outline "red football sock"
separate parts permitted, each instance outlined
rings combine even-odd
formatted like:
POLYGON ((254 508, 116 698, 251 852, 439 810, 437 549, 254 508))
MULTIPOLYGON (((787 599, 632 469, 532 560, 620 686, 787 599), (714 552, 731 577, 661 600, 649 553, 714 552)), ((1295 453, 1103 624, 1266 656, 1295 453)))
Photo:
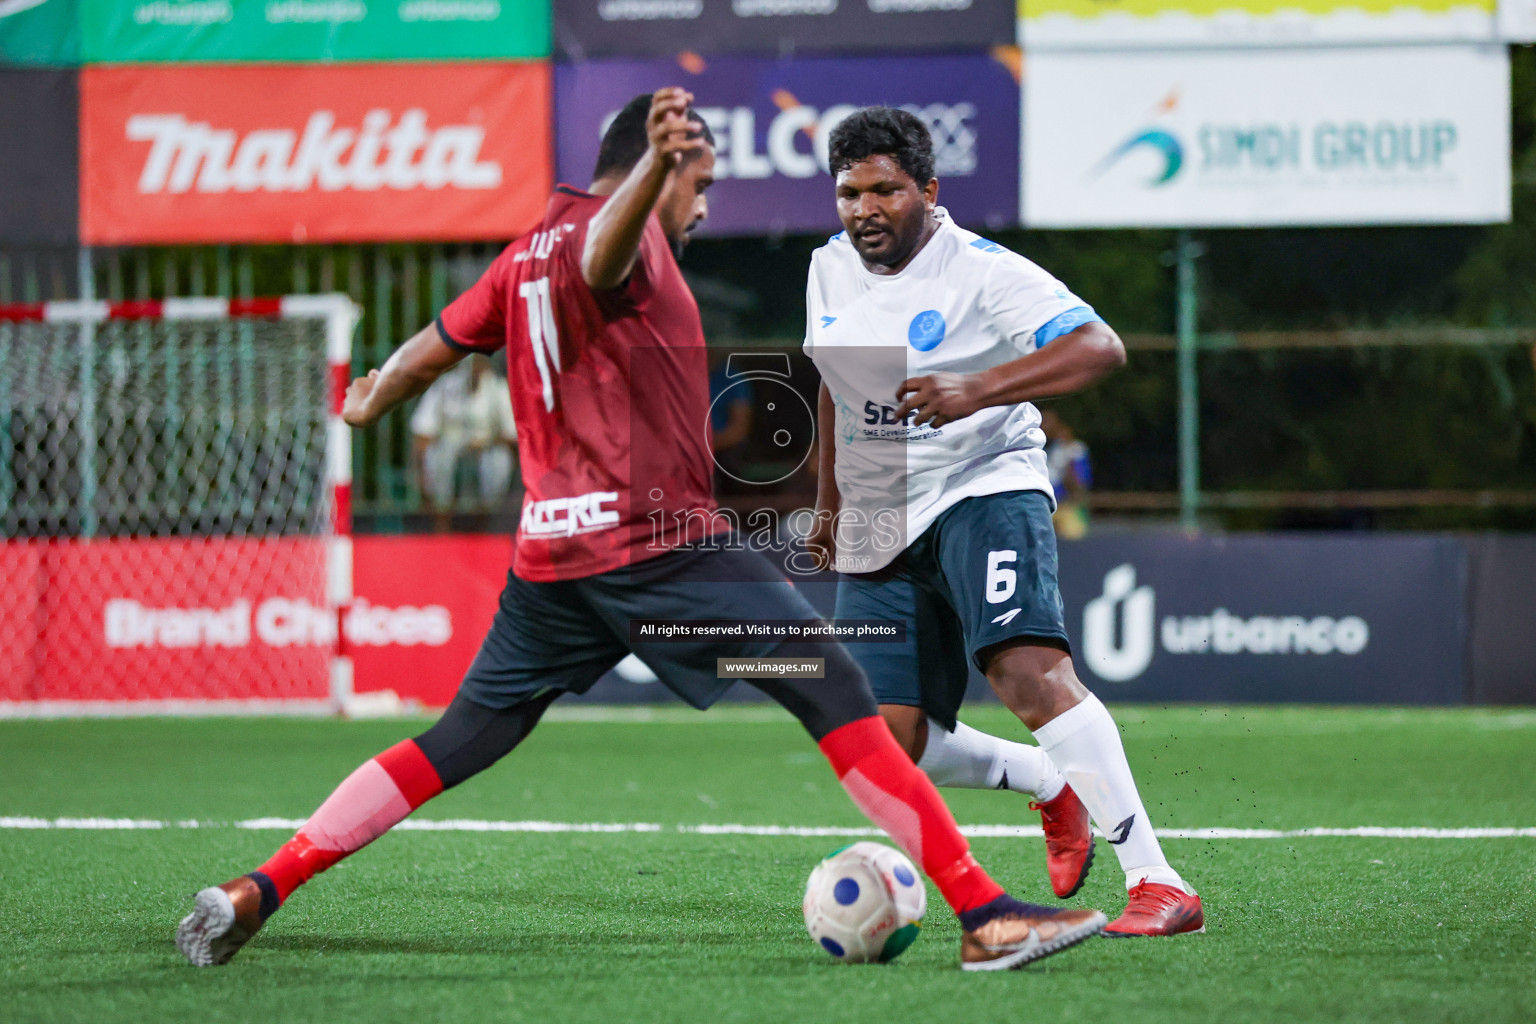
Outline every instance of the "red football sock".
POLYGON ((444 788, 431 763, 413 740, 404 740, 366 762, 344 780, 294 836, 257 870, 268 877, 276 888, 279 900, 284 900, 297 886, 374 840, 444 788))
POLYGON ((819 746, 857 807, 873 822, 885 831, 921 866, 956 913, 982 906, 1005 892, 987 875, 970 853, 967 842, 930 780, 899 747, 882 717, 870 716, 839 727, 821 740, 819 746))

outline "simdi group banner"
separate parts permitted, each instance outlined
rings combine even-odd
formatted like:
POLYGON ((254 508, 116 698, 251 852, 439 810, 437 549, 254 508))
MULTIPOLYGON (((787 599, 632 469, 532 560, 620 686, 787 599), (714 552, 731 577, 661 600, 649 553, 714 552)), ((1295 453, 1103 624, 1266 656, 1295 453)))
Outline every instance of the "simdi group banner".
POLYGON ((1154 48, 1334 45, 1352 43, 1382 44, 1439 41, 1492 42, 1495 38, 1497 0, 1216 0, 1018 0, 1019 38, 1031 51, 1051 49, 1113 49, 1136 50, 1154 48))
POLYGON ((489 64, 273 65, 87 67, 81 73, 81 235, 86 244, 123 244, 508 239, 530 228, 542 212, 551 186, 550 85, 547 62, 489 64))
POLYGON ((606 60, 560 65, 556 69, 558 177, 580 188, 589 183, 603 129, 629 99, 669 84, 688 88, 716 140, 716 182, 709 194, 709 217, 699 234, 731 234, 840 231, 826 149, 832 128, 851 112, 876 102, 903 107, 927 122, 933 134, 940 201, 961 224, 984 226, 1009 225, 1017 216, 1019 123, 1016 69, 1003 55, 1001 60, 982 54, 782 59, 686 56, 679 60, 606 60))
POLYGON ((1046 52, 1028 56, 1024 86, 1023 222, 1030 227, 1159 227, 1473 223, 1508 221, 1510 213, 1509 57, 1504 46, 1449 45, 1163 53, 1046 52))
POLYGON ((1014 13, 1008 0, 552 0, 555 52, 573 61, 604 56, 672 56, 680 52, 773 54, 818 51, 879 51, 981 48, 1014 42, 1014 13))

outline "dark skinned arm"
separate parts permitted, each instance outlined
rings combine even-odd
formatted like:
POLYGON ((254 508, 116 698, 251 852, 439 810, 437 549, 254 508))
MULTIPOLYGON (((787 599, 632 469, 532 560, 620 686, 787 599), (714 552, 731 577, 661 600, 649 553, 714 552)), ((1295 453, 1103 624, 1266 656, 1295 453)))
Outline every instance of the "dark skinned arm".
POLYGON ((687 138, 692 130, 685 116, 693 95, 680 88, 670 87, 655 92, 647 124, 650 147, 590 222, 581 259, 582 278, 593 290, 610 290, 626 282, 637 258, 639 245, 648 219, 666 183, 668 175, 688 153, 702 148, 706 144, 702 138, 687 138))
POLYGON ((422 393, 445 372, 464 358, 466 353, 448 346, 433 323, 424 328, 398 348, 388 359, 382 368, 371 370, 367 376, 354 379, 345 396, 342 414, 345 422, 354 427, 370 427, 391 410, 422 393))
POLYGON ((1115 332, 1102 322, 1090 322, 1050 342, 1045 348, 973 375, 942 372, 903 381, 895 394, 900 403, 894 416, 899 420, 916 410, 914 425, 930 424, 937 428, 988 407, 1010 405, 1069 394, 1091 386, 1122 367, 1127 359, 1123 344, 1115 332))
POLYGON ((840 509, 840 497, 835 478, 835 409, 828 389, 823 382, 819 387, 817 436, 818 440, 818 471, 815 521, 804 543, 821 569, 831 568, 835 555, 835 522, 840 509))

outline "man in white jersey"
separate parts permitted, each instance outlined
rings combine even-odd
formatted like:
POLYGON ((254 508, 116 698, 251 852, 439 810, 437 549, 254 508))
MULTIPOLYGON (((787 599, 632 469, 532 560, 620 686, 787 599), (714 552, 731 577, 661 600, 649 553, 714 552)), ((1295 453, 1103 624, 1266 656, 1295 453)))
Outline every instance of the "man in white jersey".
POLYGON ((875 106, 851 115, 832 132, 829 149, 843 231, 814 253, 808 280, 806 350, 821 372, 819 516, 809 545, 844 575, 838 591, 836 618, 900 620, 908 624, 906 644, 848 644, 872 682, 884 718, 910 755, 938 785, 1011 789, 1034 796, 1045 827, 1052 887, 1063 897, 1078 891, 1093 859, 1090 813, 1118 854, 1130 895, 1127 909, 1104 934, 1165 935, 1204 930, 1202 902, 1165 859, 1137 791, 1114 720, 1074 673, 1058 585, 1052 495, 1035 401, 1086 388, 1124 365, 1124 346, 1089 306, 1031 261, 955 225, 937 203, 931 140, 923 122, 903 111, 875 106), (983 734, 956 721, 967 675, 969 658, 1040 743, 1034 747, 983 734))

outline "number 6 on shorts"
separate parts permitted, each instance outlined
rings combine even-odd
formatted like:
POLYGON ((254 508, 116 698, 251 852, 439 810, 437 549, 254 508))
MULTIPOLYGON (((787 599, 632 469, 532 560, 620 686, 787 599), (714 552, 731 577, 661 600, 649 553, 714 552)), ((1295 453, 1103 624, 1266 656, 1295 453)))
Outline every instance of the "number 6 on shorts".
POLYGON ((1015 592, 1017 580, 1017 572, 1011 568, 1005 568, 1004 563, 1017 563, 1017 551, 1010 549, 990 551, 987 558, 986 591, 986 599, 988 603, 999 604, 1011 598, 1015 592))

